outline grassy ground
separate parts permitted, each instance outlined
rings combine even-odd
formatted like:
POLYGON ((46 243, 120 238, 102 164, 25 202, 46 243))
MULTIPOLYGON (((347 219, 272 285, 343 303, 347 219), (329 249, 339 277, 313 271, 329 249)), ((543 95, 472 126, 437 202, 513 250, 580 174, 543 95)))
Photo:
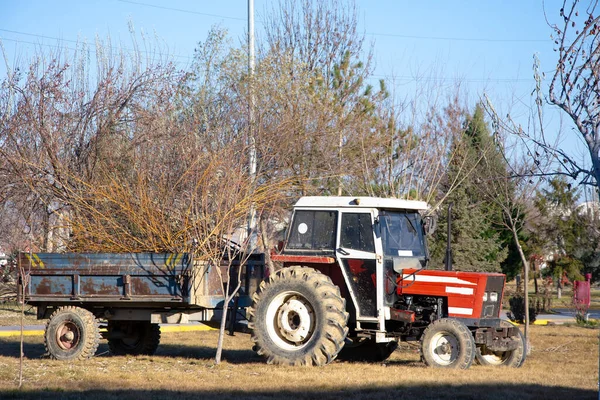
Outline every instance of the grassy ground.
MULTIPOLYGON (((0 303, 0 326, 16 326, 20 325, 21 319, 21 306, 14 303, 0 303)), ((31 306, 25 305, 24 322, 25 325, 41 325, 45 324, 46 320, 37 320, 36 315, 36 308, 31 306)))
POLYGON ((171 399, 211 398, 220 400, 232 398, 271 399, 368 399, 456 399, 538 399, 551 398, 574 399, 596 399, 598 378, 598 331, 575 327, 553 326, 535 326, 530 328, 532 351, 524 366, 519 369, 503 369, 475 366, 466 371, 442 370, 424 367, 420 361, 417 346, 405 344, 385 363, 350 363, 337 361, 323 368, 298 368, 267 365, 251 351, 252 344, 248 335, 239 333, 225 340, 224 363, 215 366, 212 359, 217 336, 215 331, 203 332, 165 333, 156 356, 114 357, 107 353, 107 345, 102 343, 96 357, 87 361, 64 363, 43 358, 44 349, 42 337, 26 337, 23 388, 18 391, 19 338, 0 338, 0 398, 51 399, 171 399))

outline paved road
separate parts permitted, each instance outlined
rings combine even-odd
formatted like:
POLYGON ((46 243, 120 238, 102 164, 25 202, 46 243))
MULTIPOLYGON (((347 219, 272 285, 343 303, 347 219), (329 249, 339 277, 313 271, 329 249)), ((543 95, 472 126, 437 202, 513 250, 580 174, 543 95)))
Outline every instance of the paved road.
MULTIPOLYGON (((575 323, 575 310, 570 308, 553 308, 554 313, 550 314, 538 314, 536 317, 536 323, 542 324, 551 323, 558 324, 571 323, 575 323)), ((588 310, 588 318, 593 319, 600 319, 600 310, 588 310)), ((506 312, 509 310, 503 310, 501 317, 506 318, 506 312)))
MULTIPOLYGON (((563 308, 555 308, 554 311, 557 312, 561 315, 565 316, 569 316, 572 318, 576 317, 575 316, 575 312, 573 309, 563 308)), ((600 319, 600 310, 589 310, 588 313, 587 313, 590 319, 600 319)))
MULTIPOLYGON (((201 323, 190 323, 186 324, 161 324, 161 332, 176 332, 199 331, 213 330, 213 328, 201 323)), ((20 334, 20 326, 0 326, 0 337, 19 336, 20 334)), ((24 327, 24 335, 31 336, 43 335, 45 327, 45 325, 28 325, 24 327)))

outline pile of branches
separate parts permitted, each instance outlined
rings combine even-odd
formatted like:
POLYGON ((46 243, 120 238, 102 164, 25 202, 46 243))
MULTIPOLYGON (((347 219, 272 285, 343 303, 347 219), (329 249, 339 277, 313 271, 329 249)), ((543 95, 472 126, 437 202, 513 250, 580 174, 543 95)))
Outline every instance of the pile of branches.
POLYGON ((17 279, 16 270, 7 265, 8 266, 0 266, 0 303, 16 301, 17 295, 17 279))

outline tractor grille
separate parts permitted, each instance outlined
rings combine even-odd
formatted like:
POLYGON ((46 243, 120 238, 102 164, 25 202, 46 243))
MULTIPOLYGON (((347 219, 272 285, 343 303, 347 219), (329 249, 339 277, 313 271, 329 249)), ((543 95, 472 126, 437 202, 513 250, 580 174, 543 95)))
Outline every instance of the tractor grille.
POLYGON ((481 318, 498 318, 500 314, 502 297, 504 285, 504 276, 488 276, 485 290, 487 299, 485 297, 482 305, 481 318))

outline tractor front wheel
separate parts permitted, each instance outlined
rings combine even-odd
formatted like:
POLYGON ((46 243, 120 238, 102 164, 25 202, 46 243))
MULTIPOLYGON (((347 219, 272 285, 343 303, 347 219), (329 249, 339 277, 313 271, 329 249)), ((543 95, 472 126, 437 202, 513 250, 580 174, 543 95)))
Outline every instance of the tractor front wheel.
MULTIPOLYGON (((500 366, 516 368, 520 368, 526 359, 525 340, 521 332, 517 328, 518 336, 518 345, 516 349, 510 351, 496 352, 487 349, 485 345, 477 346, 475 356, 476 361, 481 365, 488 366, 500 366)), ((505 322, 506 324, 510 324, 509 322, 505 322)))
POLYGON ((455 319, 444 318, 432 322, 425 330, 421 339, 421 353, 423 361, 429 366, 441 368, 468 369, 474 360, 475 346, 472 334, 466 326, 461 322, 455 319))
POLYGON ((325 365, 334 360, 344 344, 344 340, 348 331, 347 324, 348 314, 345 310, 345 302, 341 295, 338 287, 333 284, 329 277, 312 268, 302 267, 289 267, 278 271, 261 284, 253 298, 254 302, 249 311, 249 326, 252 330, 252 339, 255 343, 254 347, 258 354, 265 357, 269 364, 298 365, 325 365))

